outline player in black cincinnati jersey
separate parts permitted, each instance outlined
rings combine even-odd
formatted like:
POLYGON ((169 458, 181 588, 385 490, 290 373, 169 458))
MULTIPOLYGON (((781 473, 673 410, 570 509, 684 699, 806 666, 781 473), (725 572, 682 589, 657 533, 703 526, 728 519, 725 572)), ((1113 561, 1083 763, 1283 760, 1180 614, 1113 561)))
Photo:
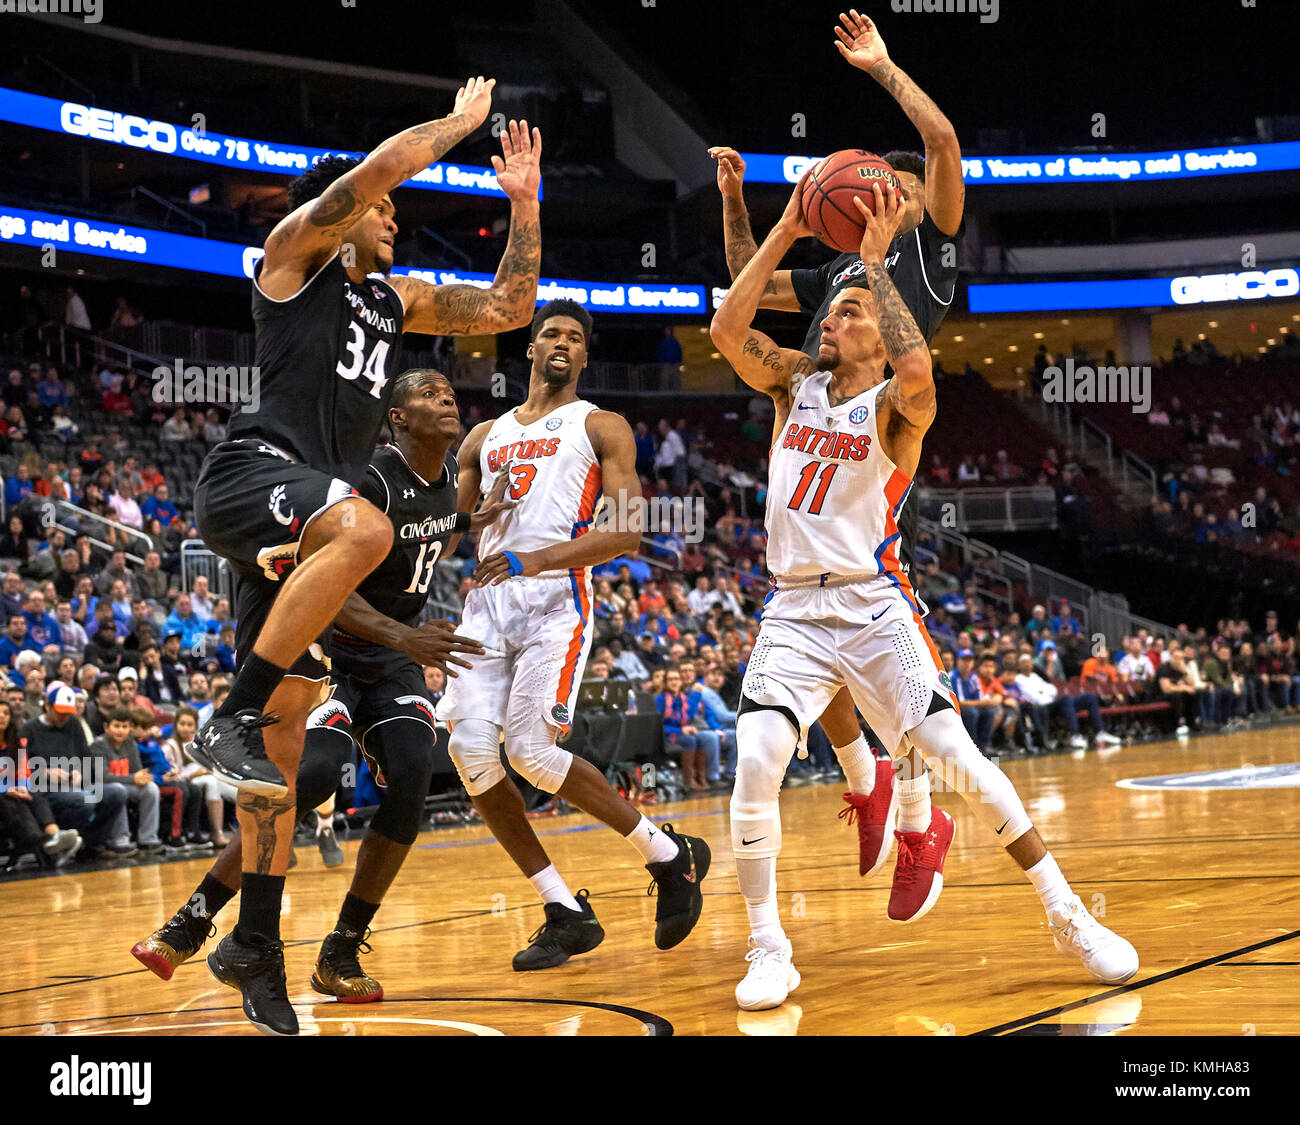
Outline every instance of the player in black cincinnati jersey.
MULTIPOLYGON (((325 651, 331 660, 330 697, 311 713, 295 785, 298 817, 330 799, 338 788, 342 769, 359 746, 382 790, 381 804, 363 839, 352 884, 335 929, 325 938, 311 983, 317 991, 355 1003, 382 999, 382 987, 361 970, 358 960, 371 920, 416 838, 433 769, 434 729, 433 703, 425 686, 423 666, 435 666, 454 676, 448 664, 468 665, 456 654, 481 650, 443 618, 420 624, 437 560, 452 551, 463 530, 479 530, 514 505, 503 499, 508 473, 472 516, 457 512, 458 464, 448 450, 462 432, 454 392, 442 373, 415 369, 397 378, 388 415, 394 442, 376 449, 359 484, 359 493, 385 515, 395 533, 389 553, 345 602, 325 651)), ((187 904, 167 923, 133 948, 134 956, 164 979, 200 949, 210 933, 210 918, 238 892, 242 849, 238 835, 221 855, 191 898, 202 910, 187 904)))
MULTIPOLYGON (((867 72, 893 96, 925 141, 925 156, 896 150, 884 156, 896 172, 905 196, 904 218, 883 263, 927 342, 932 341, 955 296, 958 251, 964 230, 964 186, 959 143, 951 123, 930 98, 892 60, 872 21, 855 13, 842 15, 835 46, 850 65, 867 72)), ((866 745, 849 692, 841 689, 819 720, 847 777, 850 791, 845 812, 856 822, 859 834, 861 876, 875 872, 886 860, 893 842, 894 773, 887 759, 877 763, 866 745)), ((817 360, 822 326, 832 301, 846 286, 863 284, 864 267, 860 255, 845 252, 816 270, 779 270, 767 285, 760 307, 808 313, 812 316, 801 351, 817 360)), ((743 199, 744 162, 732 148, 710 149, 718 163, 717 180, 723 197, 728 267, 734 280, 757 250, 743 199)), ((907 803, 901 827, 930 824, 929 780, 918 752, 911 750, 899 786, 899 798, 907 803)), ((900 563, 905 574, 913 571, 918 504, 910 489, 898 517, 900 563)), ((892 755, 898 747, 877 747, 892 755)))
POLYGON ((194 759, 241 790, 239 814, 247 841, 240 923, 208 959, 217 979, 243 992, 245 1014, 264 1032, 295 1035, 298 1024, 282 988, 282 949, 278 939, 279 903, 291 836, 293 799, 287 782, 297 773, 306 721, 326 675, 318 639, 361 580, 384 559, 393 537, 385 515, 356 492, 390 400, 401 332, 460 335, 503 331, 529 323, 535 303, 540 250, 538 207, 540 135, 516 121, 501 133, 502 157, 492 157, 499 185, 511 202, 509 240, 492 287, 429 284, 411 277, 388 278, 397 226, 389 193, 482 124, 490 108, 493 83, 477 77, 458 93, 452 114, 389 137, 362 161, 326 158, 289 187, 290 214, 272 230, 253 282, 260 409, 235 416, 228 440, 209 453, 196 488, 195 507, 200 534, 213 550, 230 561, 238 577, 236 594, 238 673, 230 694, 188 749, 194 759))

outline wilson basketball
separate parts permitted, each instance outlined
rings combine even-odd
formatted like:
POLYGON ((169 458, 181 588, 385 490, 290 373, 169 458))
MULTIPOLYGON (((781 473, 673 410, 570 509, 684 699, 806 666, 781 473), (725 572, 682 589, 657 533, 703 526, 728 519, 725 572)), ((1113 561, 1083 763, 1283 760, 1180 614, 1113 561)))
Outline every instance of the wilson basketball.
POLYGON ((893 167, 876 155, 859 149, 837 151, 812 166, 802 184, 800 202, 805 219, 820 240, 842 252, 855 252, 860 247, 864 226, 860 215, 853 203, 853 196, 859 196, 869 209, 874 209, 873 182, 880 182, 882 191, 902 191, 893 167))

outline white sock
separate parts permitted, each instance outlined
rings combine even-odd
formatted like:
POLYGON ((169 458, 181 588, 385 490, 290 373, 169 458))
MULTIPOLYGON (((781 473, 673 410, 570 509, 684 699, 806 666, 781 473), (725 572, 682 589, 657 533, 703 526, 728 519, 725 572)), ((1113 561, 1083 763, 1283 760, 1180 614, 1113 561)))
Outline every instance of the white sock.
POLYGON ((581 908, 576 899, 570 892, 564 880, 552 864, 529 878, 529 881, 544 903, 560 903, 569 910, 580 911, 581 908))
POLYGON ((775 857, 738 858, 736 862, 738 883, 745 900, 751 935, 760 946, 767 949, 778 949, 787 939, 780 922, 775 879, 775 857))
POLYGON ((1036 892, 1045 911, 1049 913, 1054 908, 1061 905, 1073 896, 1073 892, 1052 855, 1048 853, 1036 864, 1025 872, 1033 885, 1036 892))
POLYGON ((876 759, 870 750, 864 736, 860 734, 856 740, 843 747, 834 747, 834 753, 846 777, 850 793, 856 795, 869 796, 874 789, 876 774, 876 759))
POLYGON ((679 853, 678 847, 671 838, 654 826, 650 820, 642 815, 638 824, 625 838, 635 847, 647 864, 672 861, 679 853))
POLYGON ((923 771, 920 777, 896 781, 899 798, 899 811, 898 830, 904 832, 925 832, 930 826, 932 817, 929 776, 923 771))
POLYGON ((332 828, 332 815, 328 816, 323 816, 317 811, 317 826, 316 831, 318 836, 324 831, 332 828))

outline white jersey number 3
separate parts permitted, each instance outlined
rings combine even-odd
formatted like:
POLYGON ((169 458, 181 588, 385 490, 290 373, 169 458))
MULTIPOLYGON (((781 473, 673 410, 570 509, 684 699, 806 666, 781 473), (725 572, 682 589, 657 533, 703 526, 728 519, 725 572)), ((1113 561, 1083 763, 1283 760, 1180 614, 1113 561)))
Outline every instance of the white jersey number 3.
POLYGON ((350 362, 339 361, 336 367, 337 374, 347 380, 352 381, 363 375, 371 383, 370 394, 377 399, 388 380, 385 373, 385 363, 390 344, 386 341, 377 341, 368 359, 364 353, 365 333, 354 320, 350 325, 351 337, 346 345, 350 362))

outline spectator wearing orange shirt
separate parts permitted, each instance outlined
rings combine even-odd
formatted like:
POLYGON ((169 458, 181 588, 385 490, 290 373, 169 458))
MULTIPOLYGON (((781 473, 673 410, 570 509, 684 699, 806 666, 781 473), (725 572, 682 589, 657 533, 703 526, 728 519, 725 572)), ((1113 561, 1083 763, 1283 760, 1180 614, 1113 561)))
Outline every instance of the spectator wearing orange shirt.
POLYGON ((1119 672, 1110 657, 1109 651, 1104 644, 1099 644, 1095 651, 1095 655, 1084 661, 1081 671, 1082 680, 1097 679, 1103 679, 1109 681, 1111 685, 1117 687, 1120 681, 1119 672))

